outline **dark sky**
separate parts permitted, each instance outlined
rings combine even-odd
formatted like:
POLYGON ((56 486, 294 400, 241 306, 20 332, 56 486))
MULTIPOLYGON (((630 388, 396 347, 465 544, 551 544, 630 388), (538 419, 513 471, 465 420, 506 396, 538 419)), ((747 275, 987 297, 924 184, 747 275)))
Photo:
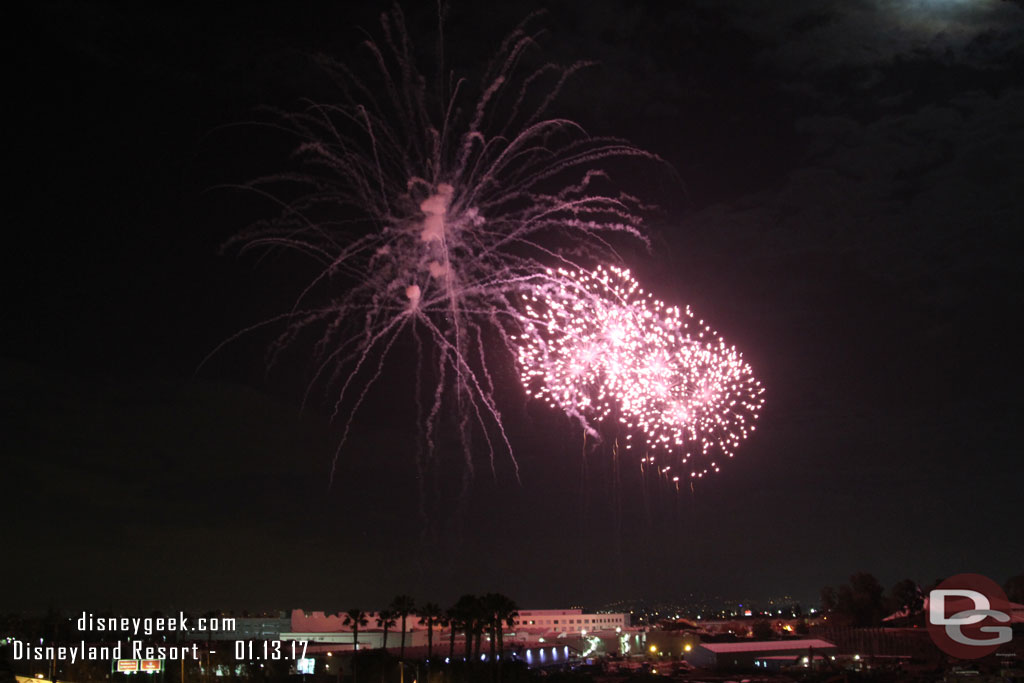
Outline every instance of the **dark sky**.
MULTIPOLYGON (((205 354, 236 331, 285 310, 303 282, 302 263, 246 258, 220 245, 267 210, 265 205, 215 188, 288 168, 288 147, 270 131, 250 125, 263 104, 295 110, 303 97, 330 102, 332 87, 310 57, 320 51, 349 62, 387 3, 164 9, 99 2, 34 2, 10 32, 5 68, 4 326, 0 351, 1 479, 7 521, 0 533, 0 609, 205 607, 330 609, 381 606, 398 592, 445 603, 466 592, 502 591, 527 608, 704 593, 755 599, 789 592, 806 602, 859 569, 874 572, 887 587, 906 576, 923 582, 969 570, 1002 581, 1022 572, 1017 320, 1022 291, 1016 234, 1024 220, 1024 6, 1004 0, 729 0, 647 4, 599 0, 586 3, 452 3, 446 30, 449 65, 475 75, 503 35, 534 8, 548 9, 539 59, 598 61, 567 88, 556 109, 596 133, 620 135, 666 159, 682 181, 644 175, 646 198, 662 207, 648 219, 655 248, 632 266, 668 302, 691 305, 743 351, 768 389, 758 431, 721 473, 681 492, 641 482, 626 457, 616 479, 607 448, 583 457, 582 439, 566 422, 505 387, 506 423, 521 471, 517 484, 508 458, 499 456, 493 476, 484 458, 464 496, 457 454, 417 486, 414 456, 419 433, 409 405, 410 363, 390 366, 358 419, 332 488, 327 477, 340 430, 325 399, 298 410, 309 369, 301 350, 265 373, 266 334, 247 335, 198 369, 205 354)), ((412 37, 428 47, 436 34, 434 6, 406 7, 412 37)))

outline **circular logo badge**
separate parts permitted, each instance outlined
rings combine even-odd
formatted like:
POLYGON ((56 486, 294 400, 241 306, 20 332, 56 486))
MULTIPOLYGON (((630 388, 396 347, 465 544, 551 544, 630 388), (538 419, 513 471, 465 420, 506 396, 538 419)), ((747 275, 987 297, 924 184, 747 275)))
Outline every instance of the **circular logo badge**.
POLYGON ((1004 591, 996 582, 982 575, 965 573, 956 575, 945 580, 929 593, 926 611, 927 626, 931 638, 943 652, 960 659, 977 659, 994 653, 1000 645, 1012 640, 1012 631, 1010 627, 1009 604, 1004 591))

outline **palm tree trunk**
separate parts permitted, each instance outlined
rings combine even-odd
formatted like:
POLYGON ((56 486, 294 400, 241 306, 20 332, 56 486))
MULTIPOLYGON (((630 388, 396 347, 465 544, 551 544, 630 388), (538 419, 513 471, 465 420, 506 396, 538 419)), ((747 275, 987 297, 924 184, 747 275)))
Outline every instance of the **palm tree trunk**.
MULTIPOLYGON (((498 657, 502 657, 504 653, 503 644, 503 634, 502 623, 499 619, 497 623, 497 633, 498 657)), ((496 662, 497 670, 497 677, 498 683, 500 683, 502 679, 502 666, 503 662, 496 662)))
POLYGON ((401 634, 400 659, 404 661, 405 634, 406 632, 406 616, 403 612, 401 622, 402 633, 401 634))
POLYGON ((352 665, 353 673, 353 683, 356 683, 357 679, 356 668, 356 656, 358 648, 358 624, 353 626, 353 647, 352 665))

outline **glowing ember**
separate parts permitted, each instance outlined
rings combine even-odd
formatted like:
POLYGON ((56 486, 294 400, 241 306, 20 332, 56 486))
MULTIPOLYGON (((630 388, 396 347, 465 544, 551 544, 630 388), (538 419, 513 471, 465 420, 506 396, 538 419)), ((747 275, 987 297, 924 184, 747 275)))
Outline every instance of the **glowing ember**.
MULTIPOLYGON (((700 477, 712 470, 719 471, 719 457, 732 457, 740 442, 748 436, 764 402, 763 389, 736 348, 728 346, 705 321, 696 319, 691 310, 668 306, 644 292, 626 269, 600 267, 592 273, 559 269, 538 280, 533 293, 528 297, 522 319, 524 333, 518 337, 521 380, 529 393, 576 419, 589 432, 599 437, 598 424, 612 422, 626 433, 627 449, 636 446, 646 451, 643 462, 653 462, 657 452, 676 453, 683 464, 699 454, 701 463, 689 466, 690 477, 700 477)), ((665 475, 672 465, 660 469, 665 475)))

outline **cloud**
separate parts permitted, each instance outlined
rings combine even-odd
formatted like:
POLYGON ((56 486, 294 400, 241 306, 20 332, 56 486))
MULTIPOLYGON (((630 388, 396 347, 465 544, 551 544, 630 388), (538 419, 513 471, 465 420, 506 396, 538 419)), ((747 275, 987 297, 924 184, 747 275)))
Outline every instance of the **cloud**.
POLYGON ((1024 211, 1024 198, 1019 191, 1019 169, 1024 166, 1024 89, 1009 89, 996 96, 980 92, 962 93, 942 103, 927 104, 910 113, 884 116, 866 124, 844 116, 805 117, 797 126, 811 148, 803 163, 783 178, 778 189, 710 207, 690 217, 686 229, 700 232, 723 252, 743 255, 751 261, 771 261, 819 253, 850 254, 875 279, 905 288, 907 293, 957 306, 967 294, 948 290, 950 281, 967 272, 994 271, 1009 272, 1015 267, 1014 232, 1024 211))
POLYGON ((741 0, 728 0, 715 5, 727 7, 738 26, 764 44, 761 59, 788 70, 821 71, 843 66, 870 66, 888 62, 898 56, 930 56, 971 63, 979 63, 1017 49, 1024 34, 1024 12, 1019 6, 1000 0, 801 0, 783 3, 752 3, 741 0))

